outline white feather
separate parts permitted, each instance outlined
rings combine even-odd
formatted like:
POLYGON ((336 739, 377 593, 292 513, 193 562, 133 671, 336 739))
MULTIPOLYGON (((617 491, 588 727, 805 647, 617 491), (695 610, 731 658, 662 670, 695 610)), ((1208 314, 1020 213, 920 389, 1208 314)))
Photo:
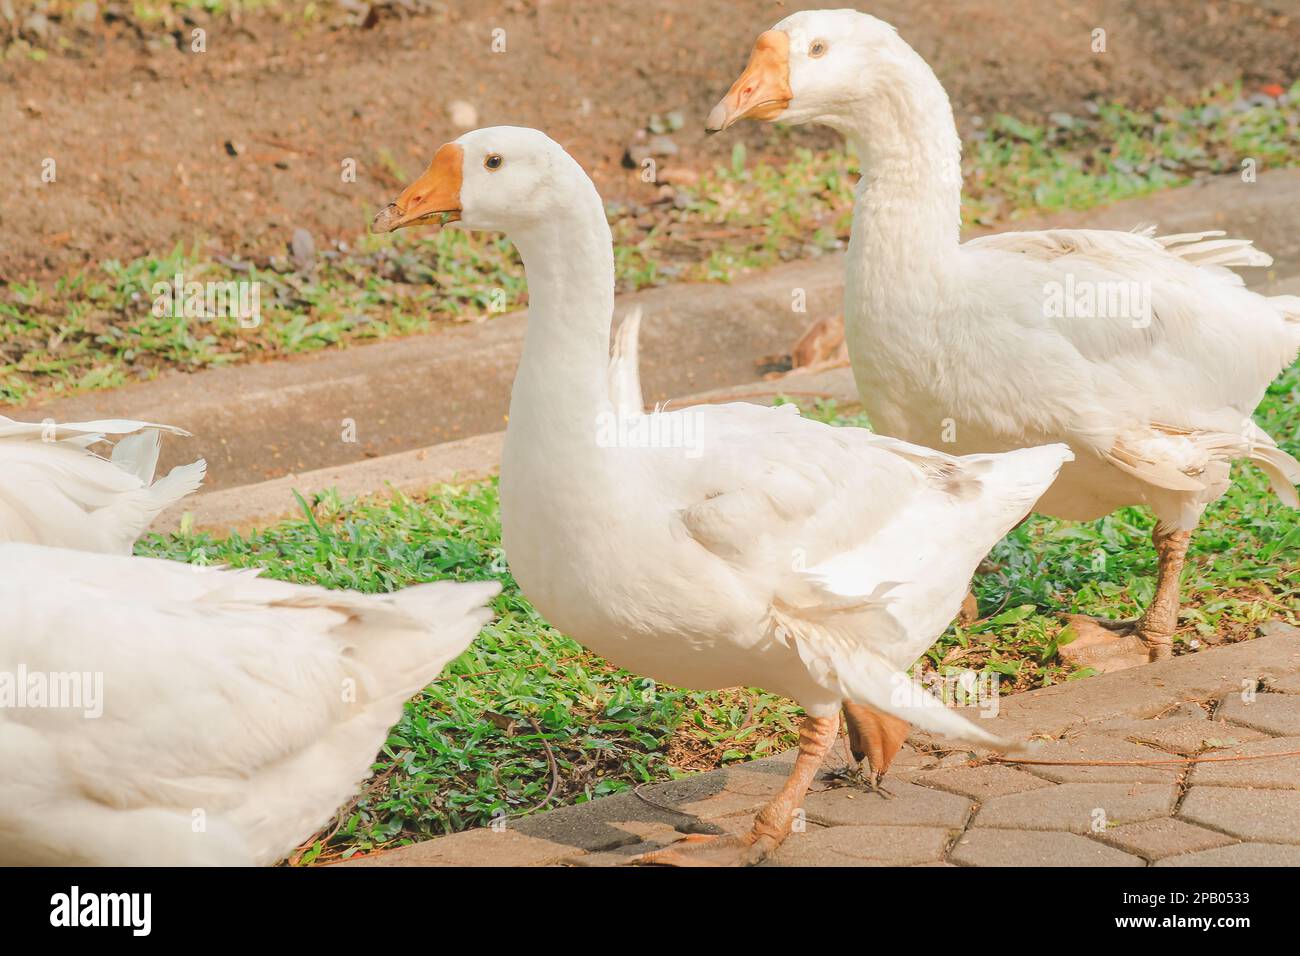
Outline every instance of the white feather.
POLYGON ((130 553, 135 540, 161 511, 200 487, 207 466, 203 459, 174 469, 160 481, 153 481, 163 431, 186 437, 186 431, 170 426, 131 420, 107 420, 73 423, 25 423, 0 416, 0 542, 25 542, 103 552, 130 553), (89 449, 98 442, 109 442, 109 436, 120 436, 107 460, 89 449))
POLYGON ((610 398, 617 412, 626 415, 640 415, 645 411, 645 405, 639 375, 639 332, 643 309, 636 307, 629 311, 620 324, 614 339, 608 370, 610 398))
POLYGON ((19 545, 0 545, 0 606, 5 607, 5 627, 0 636, 0 696, 15 675, 90 675, 102 681, 101 715, 87 717, 84 697, 73 707, 0 707, 0 865, 266 865, 280 859, 329 820, 366 774, 405 700, 433 679, 491 618, 484 605, 498 590, 496 583, 419 585, 390 595, 363 595, 262 579, 253 572, 194 567, 173 562, 19 545))

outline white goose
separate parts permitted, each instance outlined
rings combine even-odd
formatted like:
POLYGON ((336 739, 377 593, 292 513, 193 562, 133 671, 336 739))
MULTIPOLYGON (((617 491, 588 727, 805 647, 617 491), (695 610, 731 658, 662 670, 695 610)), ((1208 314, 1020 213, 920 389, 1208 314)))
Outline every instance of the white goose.
POLYGON ((5 615, 0 648, 0 865, 266 865, 281 859, 328 821, 363 779, 407 699, 434 678, 492 617, 484 605, 500 588, 494 583, 420 585, 387 595, 365 595, 258 578, 257 572, 202 568, 167 561, 0 543, 0 603, 5 615))
POLYGON ((1294 360, 1300 345, 1300 296, 1263 296, 1247 290, 1230 266, 1267 266, 1272 260, 1249 243, 1210 232, 1158 237, 1151 231, 1060 230, 1006 233, 960 243, 960 143, 947 95, 929 66, 885 22, 853 10, 797 12, 758 37, 748 67, 708 117, 707 128, 718 132, 745 116, 768 121, 824 123, 850 139, 862 161, 846 274, 846 334, 858 388, 873 424, 884 432, 924 443, 955 427, 956 452, 993 452, 1044 442, 1068 442, 1076 457, 1034 510, 1066 519, 1093 520, 1123 506, 1144 505, 1154 512, 1159 571, 1155 599, 1137 622, 1074 621, 1084 640, 1100 643, 1118 664, 1169 656, 1178 618, 1179 580, 1190 538, 1205 508, 1227 490, 1232 462, 1244 458, 1263 468, 1280 499, 1296 508, 1300 466, 1250 419, 1269 382, 1294 360))
POLYGON ((172 469, 166 477, 153 482, 163 431, 188 437, 184 429, 134 420, 106 420, 71 423, 25 423, 0 416, 0 542, 24 542, 84 550, 129 554, 134 543, 158 514, 199 487, 207 466, 203 459, 172 469), (108 436, 119 436, 108 460, 89 450, 96 443, 108 441, 108 436))
POLYGON ((751 684, 797 699, 808 712, 794 769, 781 795, 759 814, 750 833, 672 845, 644 859, 664 863, 748 863, 762 859, 780 843, 836 731, 841 702, 868 704, 928 729, 981 743, 1006 746, 923 691, 903 673, 948 625, 980 558, 1032 505, 1071 454, 1061 445, 960 459, 857 429, 825 426, 788 411, 747 404, 704 406, 635 417, 636 432, 611 431, 616 411, 607 367, 614 296, 612 240, 600 198, 588 177, 563 149, 536 130, 500 126, 471 132, 439 149, 427 171, 376 217, 373 229, 383 231, 441 218, 469 228, 507 231, 523 258, 529 284, 529 325, 513 390, 501 474, 503 540, 509 564, 524 593, 550 622, 602 656, 657 680, 701 690, 751 684))

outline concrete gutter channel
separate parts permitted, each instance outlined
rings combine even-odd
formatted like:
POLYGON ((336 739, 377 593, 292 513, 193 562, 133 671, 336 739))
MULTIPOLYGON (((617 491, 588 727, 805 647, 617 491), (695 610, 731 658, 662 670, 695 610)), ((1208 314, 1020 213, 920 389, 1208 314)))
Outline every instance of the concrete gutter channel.
MULTIPOLYGON (((197 528, 246 529, 297 512, 292 489, 307 495, 332 487, 349 496, 397 489, 415 492, 444 481, 477 479, 496 473, 512 379, 522 348, 527 313, 515 313, 483 323, 410 338, 281 361, 185 374, 172 372, 157 380, 4 412, 16 418, 70 420, 118 417, 163 421, 191 430, 194 439, 165 441, 161 468, 202 456, 210 462, 205 491, 160 517, 154 529, 173 530, 188 510, 197 528), (354 423, 356 441, 343 441, 348 422, 354 423)), ((824 393, 849 401, 855 394, 848 370, 756 382, 758 359, 787 351, 809 323, 841 309, 843 265, 840 254, 789 263, 728 285, 698 284, 664 287, 620 298, 617 319, 635 306, 642 307, 641 370, 646 400, 687 402, 746 392, 768 400, 775 391, 824 393), (792 308, 795 289, 803 290, 806 313, 792 308)), ((1074 227, 1125 228, 1157 222, 1163 234, 1217 228, 1253 240, 1277 260, 1272 270, 1245 270, 1249 285, 1271 294, 1300 293, 1300 233, 1293 227, 1300 204, 1300 169, 1264 173, 1252 184, 1231 175, 1093 211, 1017 223, 1018 228, 1074 227)))

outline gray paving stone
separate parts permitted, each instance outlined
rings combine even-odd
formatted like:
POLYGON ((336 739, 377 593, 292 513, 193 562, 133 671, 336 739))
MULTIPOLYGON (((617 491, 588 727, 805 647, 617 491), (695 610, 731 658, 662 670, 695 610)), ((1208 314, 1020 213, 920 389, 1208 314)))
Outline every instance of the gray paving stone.
MULTIPOLYGON (((691 815, 651 805, 633 794, 625 793, 596 800, 586 804, 566 807, 524 818, 512 824, 512 828, 523 834, 591 852, 607 850, 639 842, 639 837, 628 828, 629 823, 655 823, 666 824, 683 832, 721 832, 717 826, 691 815)), ((682 783, 695 783, 700 787, 722 789, 723 780, 711 774, 701 774, 706 780, 690 778, 682 783)), ((660 795, 649 798, 670 807, 660 795)))
MULTIPOLYGON (((788 778, 796 751, 792 750, 774 756, 642 789, 643 794, 654 801, 707 821, 714 821, 740 813, 754 813, 776 796, 788 778)), ((904 747, 897 756, 890 770, 888 786, 892 789, 896 782, 907 778, 915 772, 930 768, 938 762, 938 758, 904 747)), ((850 762, 842 738, 827 756, 814 789, 833 784, 832 773, 845 769, 850 762)))
POLYGON ((961 829, 970 817, 971 800, 958 795, 915 785, 906 781, 886 779, 886 787, 893 796, 889 798, 853 787, 842 787, 808 795, 803 804, 808 820, 828 826, 925 826, 961 829))
POLYGON ((792 833, 765 866, 906 866, 940 862, 955 831, 947 828, 911 826, 836 826, 810 829, 807 833, 792 833))
POLYGON ((1294 695, 1300 695, 1300 674, 1294 674, 1268 682, 1268 688, 1270 692, 1294 695))
POLYGON ((973 767, 964 766, 925 772, 911 778, 913 782, 923 786, 931 787, 968 797, 976 802, 983 803, 996 797, 1049 787, 1051 783, 1024 771, 1010 766, 995 764, 988 764, 973 767))
POLYGON ((681 811, 709 820, 744 812, 755 812, 774 798, 779 792, 786 781, 790 765, 769 764, 755 768, 753 763, 714 772, 722 782, 722 788, 717 790, 710 786, 707 795, 699 796, 700 791, 694 791, 685 800, 671 791, 659 791, 652 787, 641 791, 657 802, 674 805, 681 811))
POLYGON ((614 850, 596 852, 582 855, 571 860, 565 861, 565 865, 576 867, 591 868, 600 868, 633 866, 632 858, 636 853, 656 847, 644 846, 637 844, 630 848, 634 852, 622 852, 622 848, 614 850))
POLYGON ((1175 855, 1192 853, 1233 843, 1234 839, 1221 833, 1205 829, 1176 819, 1160 818, 1111 828, 1091 835, 1097 840, 1152 861, 1175 855))
POLYGON ((1300 847, 1294 846, 1260 843, 1239 843, 1215 849, 1163 859, 1153 865, 1161 867, 1207 867, 1214 866, 1237 867, 1300 867, 1300 847))
POLYGON ((1099 823, 1109 827, 1170 815, 1176 800, 1177 789, 1174 785, 1105 783, 1065 783, 1051 788, 995 798, 982 806, 975 816, 972 827, 1038 830, 1063 830, 1081 834, 1092 833, 1099 823))
MULTIPOLYGON (((1102 734, 1084 734, 1045 743, 1026 755, 1032 760, 1115 761, 1169 759, 1169 755, 1160 751, 1102 734)), ((1145 766, 1049 766, 1027 764, 1022 766, 1026 771, 1047 780, 1060 783, 1174 783, 1183 770, 1180 766, 1167 765, 1145 766)))
MULTIPOLYGON (((904 746, 896 756, 887 775, 887 779, 903 777, 910 779, 915 773, 924 772, 939 767, 944 758, 940 755, 917 751, 908 746, 904 746)), ((847 760, 842 763, 847 764, 847 760)))
POLYGON ((959 865, 1001 867, 1039 866, 1058 867, 1120 866, 1144 866, 1144 861, 1140 858, 1073 833, 1041 831, 1037 832, 985 828, 968 830, 947 855, 950 861, 959 865))
MULTIPOLYGON (((589 867, 629 866, 637 855, 659 849, 679 841, 683 836, 682 832, 664 824, 632 822, 612 824, 636 836, 637 841, 605 850, 587 854, 564 861, 567 865, 589 867)), ((739 833, 747 831, 752 827, 753 813, 737 815, 712 821, 718 833, 739 833)), ((806 823, 809 832, 822 828, 815 824, 806 823)))
POLYGON ((1297 751, 1297 755, 1289 757, 1266 757, 1256 760, 1209 762, 1194 765, 1189 775, 1189 782, 1194 785, 1255 788, 1300 789, 1300 736, 1275 738, 1270 737, 1251 743, 1217 752, 1216 755, 1231 756, 1248 756, 1282 752, 1297 751))
POLYGON ((639 827, 632 827, 628 830, 640 837, 639 841, 601 851, 581 855, 564 861, 565 865, 581 867, 614 867, 634 865, 632 860, 639 854, 656 850, 675 842, 681 838, 682 834, 668 827, 654 825, 645 827, 643 832, 638 833, 639 827))
POLYGON ((497 830, 484 828, 466 831, 379 853, 358 857, 336 865, 347 866, 442 866, 457 867, 546 866, 570 861, 585 854, 581 849, 527 836, 511 829, 497 830))
POLYGON ((1239 693, 1227 695, 1216 715, 1227 721, 1256 729, 1277 736, 1300 736, 1300 699, 1293 695, 1268 693, 1257 693, 1249 703, 1239 693))
POLYGON ((1186 701, 1171 709, 1150 719, 1158 720, 1165 719, 1185 719, 1208 720, 1217 701, 1208 700, 1206 701, 1186 701))
POLYGON ((1300 844, 1300 791, 1194 786, 1187 793, 1177 815, 1182 819, 1224 832, 1245 841, 1255 842, 1300 844))
POLYGON ((1108 722, 1095 728, 1094 732, 1126 739, 1175 754, 1190 755, 1224 746, 1230 747, 1269 736, 1254 729, 1218 720, 1208 720, 1202 714, 1200 718, 1181 716, 1147 720, 1128 718, 1108 722))

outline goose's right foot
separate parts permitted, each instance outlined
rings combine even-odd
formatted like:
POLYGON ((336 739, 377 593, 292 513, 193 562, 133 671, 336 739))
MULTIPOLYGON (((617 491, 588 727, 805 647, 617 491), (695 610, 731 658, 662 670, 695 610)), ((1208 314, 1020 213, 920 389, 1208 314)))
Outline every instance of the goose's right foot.
POLYGON ((866 789, 885 798, 894 796, 881 783, 911 730, 907 722, 868 706, 844 701, 843 710, 850 752, 857 765, 858 775, 866 789), (864 762, 868 770, 863 773, 864 762))

